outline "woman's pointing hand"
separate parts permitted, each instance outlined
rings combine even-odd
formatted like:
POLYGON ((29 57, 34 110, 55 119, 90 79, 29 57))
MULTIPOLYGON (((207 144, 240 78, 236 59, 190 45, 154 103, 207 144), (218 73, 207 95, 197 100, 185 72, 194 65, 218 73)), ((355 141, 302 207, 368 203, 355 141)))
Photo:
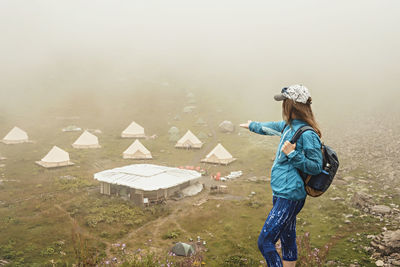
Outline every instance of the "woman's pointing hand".
POLYGON ((248 129, 249 129, 249 124, 253 121, 249 120, 248 121, 247 123, 243 123, 238 126, 248 129))

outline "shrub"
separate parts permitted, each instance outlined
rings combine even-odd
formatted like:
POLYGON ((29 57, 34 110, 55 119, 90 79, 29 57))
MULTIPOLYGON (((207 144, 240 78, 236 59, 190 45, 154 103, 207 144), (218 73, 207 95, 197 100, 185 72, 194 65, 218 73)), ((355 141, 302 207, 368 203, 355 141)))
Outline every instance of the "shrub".
POLYGON ((297 244, 298 242, 299 253, 298 257, 297 266, 316 266, 320 267, 324 265, 326 261, 330 247, 330 244, 326 244, 321 248, 320 249, 311 247, 310 239, 310 235, 308 231, 303 236, 298 239, 297 244))
POLYGON ((77 267, 78 266, 96 266, 100 261, 99 257, 100 257, 98 252, 95 248, 90 248, 88 244, 88 239, 81 235, 79 231, 78 225, 75 223, 73 228, 71 238, 72 236, 72 241, 75 257, 77 267))
POLYGON ((181 234, 179 230, 174 230, 170 231, 162 236, 163 239, 174 239, 178 238, 181 234))
POLYGON ((240 255, 232 255, 228 257, 224 260, 223 266, 239 266, 243 267, 248 266, 259 266, 260 264, 260 262, 248 256, 239 254, 240 255))

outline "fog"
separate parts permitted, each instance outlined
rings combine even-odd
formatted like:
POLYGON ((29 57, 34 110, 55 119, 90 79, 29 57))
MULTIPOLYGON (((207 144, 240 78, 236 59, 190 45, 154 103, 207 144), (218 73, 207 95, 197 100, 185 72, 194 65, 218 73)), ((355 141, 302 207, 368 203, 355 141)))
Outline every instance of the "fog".
POLYGON ((17 112, 26 113, 41 109, 49 103, 63 103, 80 94, 93 96, 92 101, 96 101, 96 97, 120 95, 122 100, 125 93, 134 90, 147 90, 145 83, 169 83, 162 90, 194 91, 199 94, 210 94, 218 99, 231 98, 238 103, 231 109, 250 110, 248 114, 257 114, 267 107, 279 107, 272 99, 272 95, 285 86, 300 82, 310 88, 316 110, 331 115, 352 113, 356 111, 381 112, 400 112, 396 101, 400 97, 398 82, 400 75, 400 1, 186 1, 76 1, 0 0, 0 96, 1 112, 11 114, 17 112))

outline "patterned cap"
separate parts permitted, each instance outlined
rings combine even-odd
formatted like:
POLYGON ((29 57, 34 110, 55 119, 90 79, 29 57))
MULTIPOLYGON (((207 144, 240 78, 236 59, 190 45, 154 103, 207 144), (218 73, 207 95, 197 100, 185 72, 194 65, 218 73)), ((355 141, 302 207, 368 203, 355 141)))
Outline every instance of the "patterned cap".
POLYGON ((274 96, 275 101, 281 101, 285 99, 291 99, 296 102, 301 102, 299 103, 307 104, 308 100, 311 96, 308 90, 305 86, 301 85, 291 85, 291 86, 283 88, 280 94, 274 96))

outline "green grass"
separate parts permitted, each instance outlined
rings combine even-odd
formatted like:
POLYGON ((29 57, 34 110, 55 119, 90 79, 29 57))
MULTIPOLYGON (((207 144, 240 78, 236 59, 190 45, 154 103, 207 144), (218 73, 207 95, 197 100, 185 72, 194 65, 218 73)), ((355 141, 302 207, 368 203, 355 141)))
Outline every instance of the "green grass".
MULTIPOLYGON (((128 237, 130 232, 138 230, 127 242, 128 249, 133 251, 139 248, 155 251, 161 258, 171 248, 172 242, 194 240, 199 236, 207 242, 204 260, 209 266, 220 266, 246 257, 251 261, 258 262, 263 259, 257 248, 258 234, 272 205, 269 182, 249 182, 245 179, 252 176, 270 176, 270 170, 278 141, 277 137, 258 136, 242 129, 237 130, 232 134, 225 134, 218 131, 218 124, 225 119, 230 119, 236 124, 247 119, 236 112, 231 112, 230 97, 222 107, 224 112, 215 112, 221 101, 205 96, 199 97, 196 110, 191 114, 183 114, 182 110, 185 105, 178 90, 162 95, 162 100, 155 101, 161 92, 157 89, 154 93, 144 92, 133 92, 123 97, 114 97, 118 105, 97 104, 95 100, 76 103, 72 101, 60 106, 46 107, 38 114, 11 117, 1 121, 2 135, 16 124, 25 129, 36 143, 11 146, 1 145, 1 154, 7 157, 5 168, 0 170, 6 179, 15 179, 19 182, 6 182, 0 185, 0 210, 0 257, 11 261, 13 265, 49 264, 52 259, 68 263, 75 263, 74 244, 71 234, 75 221, 92 248, 97 249, 102 257, 111 244, 128 237), (191 165, 201 166, 211 173, 221 172, 224 176, 231 171, 242 170, 245 175, 237 180, 226 182, 229 195, 239 196, 235 199, 214 199, 225 195, 209 195, 203 192, 210 200, 200 206, 192 206, 192 199, 180 205, 174 216, 169 216, 174 209, 174 201, 167 207, 162 206, 140 209, 128 202, 99 194, 98 183, 92 178, 95 172, 124 165, 145 162, 170 166, 191 165), (133 120, 144 126, 148 135, 157 134, 158 138, 154 140, 140 140, 152 152, 154 160, 142 161, 122 159, 122 152, 135 140, 119 138, 120 133, 133 120), (174 149, 174 144, 168 141, 168 131, 171 126, 179 127, 181 136, 189 129, 196 134, 201 131, 216 134, 206 139, 204 147, 199 150, 174 149), (71 123, 84 128, 99 128, 104 132, 98 135, 102 149, 84 150, 73 149, 71 145, 81 133, 64 133, 60 130, 71 123), (54 169, 45 169, 33 163, 45 155, 54 144, 69 152, 74 166, 54 169), (208 165, 199 162, 219 141, 238 160, 227 166, 208 165), (77 120, 57 120, 54 116, 65 116, 66 114, 82 116, 77 120), (198 117, 204 118, 209 126, 199 126, 194 123, 198 117), (151 228, 153 222, 167 218, 155 229, 151 228), (59 178, 66 175, 75 176, 76 180, 64 180, 59 178), (183 118, 179 121, 172 120, 177 113, 183 118), (255 197, 246 198, 252 191, 256 192, 255 197)), ((298 235, 311 231, 311 242, 313 247, 321 247, 332 241, 333 245, 328 256, 329 260, 339 260, 345 264, 351 264, 355 258, 363 266, 372 266, 367 256, 358 246, 368 244, 365 234, 379 232, 380 224, 372 217, 360 218, 355 214, 351 224, 345 224, 343 214, 356 213, 347 203, 333 202, 329 198, 335 196, 347 196, 346 187, 338 187, 317 199, 308 198, 304 208, 298 217, 297 226, 298 235), (348 242, 355 237, 356 243, 348 242)), ((363 168, 351 172, 345 175, 367 176, 363 168)))

